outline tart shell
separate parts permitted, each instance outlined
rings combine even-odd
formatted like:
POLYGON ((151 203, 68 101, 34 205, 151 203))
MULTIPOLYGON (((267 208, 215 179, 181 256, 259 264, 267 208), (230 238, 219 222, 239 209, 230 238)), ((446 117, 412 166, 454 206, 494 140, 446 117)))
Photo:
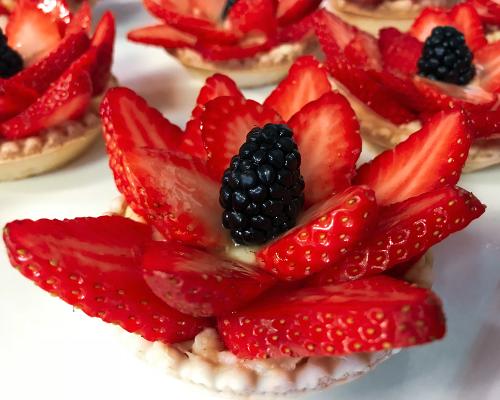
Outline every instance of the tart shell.
POLYGON ((280 45, 264 53, 258 54, 254 57, 240 60, 214 61, 214 62, 203 59, 201 55, 194 50, 188 49, 177 49, 168 51, 173 57, 177 58, 182 65, 195 76, 200 78, 205 79, 215 73, 221 73, 226 75, 235 81, 238 87, 247 88, 258 87, 277 83, 285 77, 293 63, 301 56, 307 54, 314 54, 319 50, 316 41, 311 37, 300 42, 280 45))
MULTIPOLYGON (((225 349, 216 331, 211 327, 201 332, 191 341, 170 345, 159 342, 148 342, 138 335, 120 330, 121 338, 126 345, 134 349, 138 357, 162 372, 168 374, 188 383, 234 398, 268 399, 274 396, 301 394, 320 390, 350 382, 366 374, 400 350, 394 349, 370 353, 363 353, 334 357, 318 357, 286 358, 274 360, 241 360, 225 349)), ((428 252, 405 274, 405 279, 427 288, 432 287, 432 256, 428 252)), ((145 222, 127 206, 124 200, 121 196, 113 202, 110 213, 127 217, 140 222, 145 222)))

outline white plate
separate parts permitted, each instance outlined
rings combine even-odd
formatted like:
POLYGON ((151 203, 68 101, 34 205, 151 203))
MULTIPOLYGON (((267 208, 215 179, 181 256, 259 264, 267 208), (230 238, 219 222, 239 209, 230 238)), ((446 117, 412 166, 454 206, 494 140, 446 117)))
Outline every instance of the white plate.
MULTIPOLYGON (((444 341, 404 351, 361 380, 323 393, 304 397, 317 400, 373 399, 396 400, 492 400, 500 397, 500 167, 489 170, 464 177, 460 185, 472 191, 489 206, 487 212, 481 219, 435 248, 436 268, 436 290, 444 300, 447 313, 449 332, 444 341)), ((196 400, 214 399, 218 396, 202 392, 160 374, 140 361, 121 343, 117 342, 114 330, 98 320, 89 318, 41 290, 10 267, 2 249, 0 257, 0 399, 10 400, 33 399, 68 400, 111 399, 135 400, 152 398, 196 400)), ((58 172, 18 182, 0 184, 0 225, 17 218, 96 216, 107 210, 111 200, 117 195, 101 141, 86 155, 58 172)), ((125 32, 150 20, 137 5, 122 5, 113 7, 120 25, 117 46, 115 72, 123 84, 137 90, 176 123, 183 124, 191 109, 201 83, 192 79, 161 50, 130 44, 124 38, 125 32)), ((258 100, 269 90, 247 92, 258 100)))

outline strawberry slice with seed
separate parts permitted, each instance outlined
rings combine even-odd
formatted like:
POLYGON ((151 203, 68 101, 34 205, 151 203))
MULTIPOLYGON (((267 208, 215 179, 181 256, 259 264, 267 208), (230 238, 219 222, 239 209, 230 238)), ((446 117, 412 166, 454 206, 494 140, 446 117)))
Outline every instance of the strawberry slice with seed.
POLYGON ((169 49, 184 48, 182 47, 193 48, 197 41, 196 37, 188 33, 186 33, 166 24, 150 26, 133 30, 127 34, 127 38, 132 41, 144 44, 160 46, 169 49))
POLYGON ((200 117, 202 124, 202 136, 208 156, 207 164, 211 175, 215 180, 220 181, 225 170, 229 165, 231 158, 238 153, 240 147, 245 141, 247 135, 252 128, 257 127, 262 127, 268 123, 282 123, 281 119, 273 110, 261 105, 253 100, 249 100, 239 97, 222 96, 215 99, 205 104, 205 110, 200 117))
POLYGON ((237 0, 231 8, 227 17, 227 21, 231 27, 242 35, 245 35, 250 33, 255 34, 259 32, 265 33, 267 35, 273 34, 277 27, 276 13, 278 4, 278 0, 237 0))
POLYGON ((151 239, 152 231, 148 226, 117 216, 107 216, 96 218, 79 218, 72 220, 45 220, 33 221, 29 220, 15 221, 8 224, 4 231, 4 238, 12 265, 43 289, 59 297, 66 302, 82 310, 90 316, 100 318, 106 322, 118 324, 127 331, 137 333, 151 341, 159 340, 168 343, 190 340, 208 324, 206 320, 185 315, 169 307, 156 297, 142 279, 141 264, 141 256, 144 245, 151 239))
POLYGON ((40 10, 24 5, 29 2, 26 0, 19 3, 10 18, 6 28, 6 32, 9 46, 20 53, 26 65, 30 65, 40 60, 57 47, 61 37, 58 26, 54 24, 51 17, 40 10), (37 41, 32 39, 37 37, 37 41))
POLYGON ((144 217, 148 215, 149 211, 144 205, 138 193, 129 184, 123 159, 123 154, 134 149, 140 149, 145 147, 160 150, 180 151, 181 144, 186 148, 184 142, 188 139, 178 127, 170 122, 159 112, 148 105, 146 101, 131 90, 126 88, 114 88, 108 91, 101 104, 100 111, 107 150, 110 160, 110 166, 114 173, 115 182, 119 191, 124 194, 129 204, 135 212, 144 217))
POLYGON ((246 304, 255 298, 274 283, 275 279, 258 268, 222 258, 206 251, 172 242, 154 242, 147 247, 143 261, 143 273, 145 281, 154 293, 169 305, 183 313, 199 317, 207 317, 224 314, 235 310, 246 304))
POLYGON ((275 46, 276 42, 275 38, 262 38, 255 42, 251 41, 245 41, 232 44, 221 44, 198 41, 195 48, 202 56, 205 59, 215 61, 224 61, 234 59, 240 60, 253 57, 257 54, 267 52, 275 46))
POLYGON ((47 91, 26 109, 11 119, 4 122, 0 125, 0 131, 6 138, 14 140, 26 137, 33 135, 42 130, 50 128, 67 121, 80 119, 87 110, 90 103, 92 90, 92 83, 87 72, 83 71, 75 71, 69 70, 52 84, 47 91))
POLYGON ((321 0, 280 0, 278 4, 277 15, 278 20, 278 24, 282 26, 287 26, 298 23, 305 17, 317 9, 321 2, 321 0))
POLYGON ((0 121, 4 121, 12 117, 21 112, 34 102, 35 102, 38 96, 38 93, 32 89, 10 79, 0 81, 0 121))
POLYGON ((410 28, 409 33, 423 43, 431 35, 432 31, 435 27, 442 26, 454 26, 453 22, 451 18, 445 9, 436 7, 426 7, 415 20, 410 28))
POLYGON ((123 169, 115 169, 114 173, 120 176, 120 182, 128 187, 123 193, 128 203, 153 225, 166 237, 188 244, 210 248, 223 248, 228 241, 226 233, 221 224, 221 216, 222 210, 218 202, 219 192, 219 184, 208 177, 205 163, 201 160, 184 155, 160 150, 143 148, 131 150, 125 153, 122 160, 123 169))
POLYGON ((369 352, 406 347, 429 342, 443 337, 445 333, 445 319, 440 300, 431 291, 413 286, 403 281, 384 276, 379 276, 351 282, 321 287, 300 289, 286 293, 272 294, 245 308, 218 319, 218 329, 227 348, 237 356, 244 359, 290 357, 325 356, 339 356, 361 352, 369 352))
POLYGON ((376 221, 377 207, 373 192, 369 188, 353 186, 321 203, 310 208, 301 218, 295 228, 266 245, 256 255, 263 268, 284 280, 295 280, 303 278, 336 263, 342 258, 360 241, 376 221))
POLYGON ((418 61, 422 52, 423 43, 406 33, 401 32, 395 28, 384 28, 379 33, 379 38, 378 42, 383 61, 384 67, 389 70, 398 72, 404 75, 411 75, 416 74, 418 61))
POLYGON ((97 26, 91 41, 91 49, 94 49, 96 53, 94 64, 92 66, 90 71, 93 85, 93 95, 95 96, 103 93, 109 83, 111 76, 111 68, 113 60, 114 43, 116 30, 114 17, 112 13, 108 11, 102 17, 97 26))
POLYGON ((194 5, 192 1, 184 0, 143 0, 146 9, 154 15, 164 21, 169 25, 177 29, 193 35, 201 40, 213 43, 229 44, 237 42, 241 36, 235 29, 231 31, 218 26, 225 2, 221 0, 217 0, 209 2, 203 1, 196 1, 194 5))
POLYGON ((293 130, 295 140, 301 154, 306 155, 302 158, 301 173, 307 183, 305 190, 305 199, 307 204, 314 204, 347 188, 355 174, 356 163, 361 152, 361 138, 359 132, 359 124, 349 103, 341 94, 331 92, 324 95, 317 100, 309 103, 293 116, 288 125, 293 130), (323 132, 319 136, 318 132, 323 132))
POLYGON ((79 9, 73 15, 66 29, 65 34, 66 35, 77 33, 83 30, 86 34, 90 34, 91 29, 92 25, 92 10, 90 5, 88 1, 84 0, 81 5, 79 9))
POLYGON ((292 66, 286 78, 273 90, 264 103, 265 106, 275 110, 286 122, 306 104, 319 98, 324 94, 331 91, 331 87, 326 69, 312 56, 305 56, 298 59, 292 66))
POLYGON ((278 27, 277 37, 279 43, 288 42, 294 42, 299 41, 306 37, 306 36, 313 35, 314 31, 316 15, 319 11, 315 11, 305 17, 299 21, 283 27, 278 27))
POLYGON ((497 41, 483 47, 475 53, 475 62, 481 67, 481 72, 479 76, 479 83, 482 88, 487 91, 496 93, 500 93, 500 41, 497 41))
POLYGON ((38 62, 21 71, 9 80, 26 86, 42 94, 46 91, 50 84, 62 75, 70 66, 76 60, 89 48, 90 42, 86 34, 81 32, 69 35, 62 40, 54 51, 38 62))
POLYGON ((467 113, 467 119, 471 126, 471 129, 474 133, 475 138, 497 138, 500 134, 500 112, 497 110, 474 110, 467 113))
POLYGON ((453 185, 457 183, 470 148, 472 138, 462 113, 458 111, 442 112, 436 115, 420 130, 414 133, 405 141, 399 144, 393 149, 387 150, 371 161, 360 167, 357 176, 354 181, 357 184, 370 186, 375 192, 379 205, 386 205, 399 202, 435 189, 446 184, 453 185))
POLYGON ((500 25, 500 3, 496 0, 467 0, 466 2, 474 7, 480 16, 482 21, 487 24, 500 25))
POLYGON ((449 14, 455 26, 464 34, 467 44, 472 52, 487 44, 487 40, 485 34, 481 19, 474 6, 466 3, 460 3, 453 7, 449 12, 449 14))
POLYGON ((463 229, 485 212, 485 208, 474 195, 458 187, 446 186, 421 195, 381 209, 377 227, 372 231, 368 240, 360 244, 352 251, 341 262, 322 271, 311 279, 311 284, 319 286, 363 278, 370 275, 380 274, 398 265, 413 259, 421 254, 453 233, 463 229))

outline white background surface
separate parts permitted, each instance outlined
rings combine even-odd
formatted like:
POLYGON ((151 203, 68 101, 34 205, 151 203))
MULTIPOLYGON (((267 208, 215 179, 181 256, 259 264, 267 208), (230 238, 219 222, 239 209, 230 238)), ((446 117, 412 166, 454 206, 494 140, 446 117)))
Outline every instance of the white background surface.
MULTIPOLYGON (((302 397, 309 400, 355 399, 406 400, 487 400, 500 399, 500 167, 463 177, 461 185, 475 193, 488 207, 487 213, 465 231, 455 235, 435 248, 435 289, 443 299, 448 317, 448 335, 444 341, 402 352, 359 381, 319 394, 302 397)), ((62 400, 117 399, 129 400, 160 399, 217 399, 216 395, 208 394, 167 377, 136 359, 133 352, 116 339, 115 330, 98 320, 89 318, 38 288, 10 267, 2 247, 0 253, 0 400, 38 399, 62 400)), ((103 144, 101 140, 86 155, 59 171, 43 176, 12 183, 0 183, 0 225, 17 218, 96 216, 106 211, 117 193, 108 166, 103 144)), ((122 84, 135 89, 166 114, 175 123, 184 124, 202 83, 191 78, 161 50, 127 43, 123 34, 132 27, 139 27, 150 19, 137 5, 122 5, 113 7, 119 24, 115 71, 122 84)), ((246 93, 260 100, 269 89, 246 93)))

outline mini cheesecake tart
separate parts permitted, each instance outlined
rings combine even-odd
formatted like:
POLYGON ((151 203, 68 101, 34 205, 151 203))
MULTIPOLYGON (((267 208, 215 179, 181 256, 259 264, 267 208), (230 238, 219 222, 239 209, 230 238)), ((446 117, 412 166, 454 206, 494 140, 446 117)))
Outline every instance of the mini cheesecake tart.
POLYGON ((132 30, 128 35, 130 40, 143 44, 163 47, 193 74, 204 79, 216 72, 222 73, 230 77, 241 87, 254 87, 279 82, 297 58, 305 54, 314 54, 318 49, 317 42, 312 34, 315 11, 322 1, 316 0, 297 0, 278 2, 267 0, 252 1, 246 0, 231 1, 221 0, 210 2, 197 2, 195 7, 190 7, 187 1, 171 2, 156 0, 144 0, 145 7, 156 17, 162 20, 163 24, 132 30))
POLYGON ((377 34, 380 29, 387 27, 394 27, 400 30, 408 30, 412 24, 413 20, 425 7, 436 6, 446 7, 452 5, 455 1, 443 0, 383 0, 379 1, 349 0, 330 0, 332 11, 347 22, 373 34, 377 34))
MULTIPOLYGON (((138 357, 156 369, 190 383, 202 386, 212 391, 241 396, 257 396, 261 398, 271 395, 289 395, 306 392, 316 391, 350 382, 361 377, 395 354, 399 353, 400 349, 383 350, 378 352, 354 354, 336 357, 305 357, 257 360, 241 360, 225 348, 224 344, 216 329, 206 328, 192 340, 172 345, 159 342, 150 342, 139 336, 120 332, 124 343, 129 347, 134 348, 138 357)), ((426 288, 432 288, 432 269, 433 261, 431 253, 427 252, 404 273, 403 279, 426 288)), ((140 223, 145 223, 144 219, 135 213, 127 204, 123 197, 119 197, 112 202, 109 215, 118 215, 140 223)), ((162 239, 158 232, 154 232, 157 240, 162 239)))
POLYGON ((500 42, 487 38, 477 11, 469 3, 462 3, 449 10, 438 8, 427 8, 416 18, 408 32, 402 32, 394 28, 380 29, 377 37, 344 22, 335 15, 325 11, 318 19, 317 34, 327 59, 326 64, 336 87, 348 98, 360 121, 362 136, 378 150, 389 149, 406 140, 415 132, 422 128, 422 122, 434 114, 452 109, 461 110, 466 116, 471 135, 474 139, 464 171, 470 172, 500 163, 500 151, 498 138, 500 134, 500 120, 498 111, 500 87, 499 78, 500 42), (447 67, 448 76, 436 77, 428 63, 437 39, 444 31, 461 38, 463 45, 459 52, 469 53, 467 62, 457 61, 453 67, 447 67), (338 42, 339 37, 350 38, 342 43, 338 42), (453 68, 463 69, 454 73, 453 68), (468 79, 464 78, 468 74, 472 76, 468 79))
POLYGON ((69 11, 65 2, 59 0, 51 3, 50 7, 39 7, 38 2, 24 1, 15 3, 13 10, 6 16, 3 27, 7 35, 1 35, 5 43, 2 49, 2 76, 0 100, 2 105, 0 113, 0 181, 18 179, 40 174, 60 167, 85 151, 99 135, 100 129, 98 110, 102 94, 107 88, 116 84, 116 80, 110 76, 115 31, 114 18, 110 13, 106 13, 96 27, 94 34, 90 35, 91 10, 86 3, 74 14, 69 11), (34 36, 38 42, 33 43, 34 36))
POLYGON ((431 289, 431 247, 484 214, 485 206, 472 194, 456 186, 470 144, 460 111, 452 111, 429 120, 407 141, 357 168, 362 143, 355 114, 345 97, 332 89, 326 69, 312 56, 298 58, 287 75, 262 104, 246 99, 232 79, 218 73, 205 81, 185 129, 178 128, 131 89, 120 87, 109 89, 100 108, 105 141, 117 188, 124 198, 116 199, 108 216, 67 220, 22 220, 9 223, 3 232, 11 264, 36 284, 89 315, 123 327, 134 350, 161 369, 181 379, 227 395, 270 397, 308 392, 351 381, 363 375, 401 349, 442 339, 447 329, 441 301, 431 289), (428 147, 436 148, 430 157, 428 147))

